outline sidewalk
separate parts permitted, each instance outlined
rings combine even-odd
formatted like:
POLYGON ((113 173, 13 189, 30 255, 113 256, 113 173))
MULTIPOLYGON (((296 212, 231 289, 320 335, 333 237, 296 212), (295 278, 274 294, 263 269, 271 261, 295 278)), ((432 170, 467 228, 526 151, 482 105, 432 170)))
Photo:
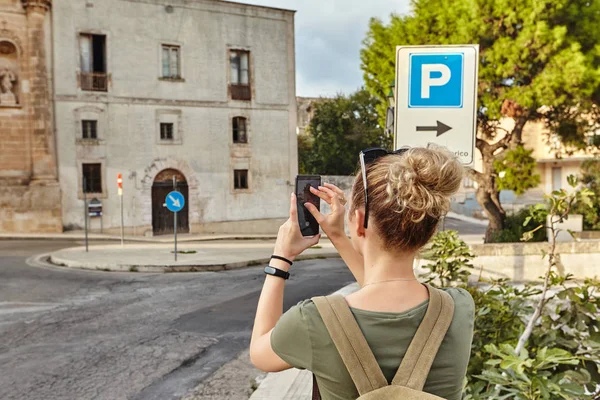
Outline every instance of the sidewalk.
MULTIPOLYGON (((260 384, 258 388, 251 396, 250 400, 312 400, 312 375, 309 371, 292 368, 288 370, 276 373, 270 373, 260 384)), ((358 289, 358 284, 354 283, 334 292, 346 296, 358 289)))
MULTIPOLYGON (((61 233, 0 233, 0 240, 85 240, 85 231, 69 231, 61 233)), ((276 239, 276 233, 272 234, 178 234, 178 242, 214 241, 217 240, 244 240, 267 239, 276 239)), ((140 236, 124 236, 125 242, 158 243, 173 243, 173 234, 150 237, 140 236)), ((88 233, 88 240, 100 241, 104 240, 109 241, 120 241, 121 239, 119 235, 92 233, 88 233)))
MULTIPOLYGON (((56 265, 74 268, 97 270, 125 272, 187 272, 227 270, 268 263, 274 244, 274 240, 227 240, 221 241, 186 242, 178 245, 178 261, 174 260, 174 247, 172 243, 141 243, 121 245, 117 244, 89 246, 89 252, 86 252, 84 246, 70 248, 57 251, 49 255, 50 262, 56 265)), ((319 245, 305 251, 297 260, 340 257, 329 240, 323 238, 319 245)))

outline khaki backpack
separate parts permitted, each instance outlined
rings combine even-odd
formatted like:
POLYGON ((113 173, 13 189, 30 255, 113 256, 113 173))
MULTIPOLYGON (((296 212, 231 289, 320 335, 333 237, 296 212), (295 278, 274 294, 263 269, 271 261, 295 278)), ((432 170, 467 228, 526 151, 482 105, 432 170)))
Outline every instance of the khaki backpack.
MULTIPOLYGON (((391 384, 389 385, 343 296, 335 295, 324 297, 316 297, 312 299, 317 308, 334 343, 359 393, 359 400, 401 399, 406 400, 433 400, 442 398, 422 391, 433 362, 452 320, 454 312, 454 302, 450 295, 441 290, 425 285, 429 291, 430 299, 426 313, 407 351, 391 384)), ((313 399, 321 399, 315 383, 314 388, 313 399)))

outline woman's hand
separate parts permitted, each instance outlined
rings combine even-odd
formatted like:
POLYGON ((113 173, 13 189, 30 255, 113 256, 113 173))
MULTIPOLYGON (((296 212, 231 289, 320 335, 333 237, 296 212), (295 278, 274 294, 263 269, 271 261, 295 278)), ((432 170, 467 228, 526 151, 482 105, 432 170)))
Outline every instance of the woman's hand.
POLYGON ((306 249, 317 244, 320 238, 320 234, 310 237, 304 237, 301 232, 298 221, 296 196, 292 192, 290 202, 290 215, 288 219, 279 229, 274 251, 274 254, 292 260, 306 249))
POLYGON ((310 187, 311 193, 316 195, 330 205, 331 209, 331 213, 324 215, 318 211, 316 207, 310 203, 306 203, 305 206, 313 216, 330 239, 335 239, 342 236, 346 236, 344 224, 345 210, 346 199, 345 199, 343 191, 334 185, 325 183, 325 186, 321 186, 317 189, 310 187))

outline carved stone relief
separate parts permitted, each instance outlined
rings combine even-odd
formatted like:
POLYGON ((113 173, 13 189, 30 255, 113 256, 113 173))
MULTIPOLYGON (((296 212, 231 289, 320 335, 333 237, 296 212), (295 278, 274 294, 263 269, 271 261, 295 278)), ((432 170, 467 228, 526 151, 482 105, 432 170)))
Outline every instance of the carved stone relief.
POLYGON ((0 39, 0 106, 13 106, 19 104, 19 94, 18 87, 19 79, 18 58, 16 46, 8 41, 0 39))

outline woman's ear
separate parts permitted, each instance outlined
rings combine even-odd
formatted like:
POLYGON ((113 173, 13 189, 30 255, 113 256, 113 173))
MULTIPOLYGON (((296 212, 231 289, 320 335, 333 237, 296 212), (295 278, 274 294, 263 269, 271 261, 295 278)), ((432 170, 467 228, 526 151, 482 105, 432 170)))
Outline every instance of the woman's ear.
POLYGON ((354 216, 353 221, 355 225, 354 227, 354 231, 356 232, 357 237, 364 237, 365 235, 364 221, 365 215, 363 210, 361 209, 356 209, 354 212, 354 216))

